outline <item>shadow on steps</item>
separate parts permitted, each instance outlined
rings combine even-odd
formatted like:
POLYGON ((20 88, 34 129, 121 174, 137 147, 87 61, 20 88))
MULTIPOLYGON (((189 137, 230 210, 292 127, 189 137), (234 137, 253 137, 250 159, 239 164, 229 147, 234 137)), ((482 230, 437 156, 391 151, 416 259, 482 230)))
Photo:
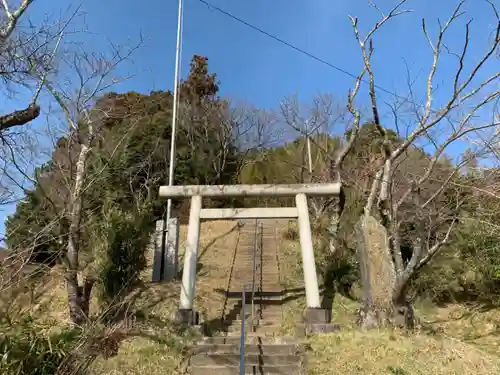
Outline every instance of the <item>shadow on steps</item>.
MULTIPOLYGON (((273 307, 280 307, 289 302, 301 298, 305 295, 305 288, 296 288, 287 290, 267 292, 257 292, 253 295, 258 298, 254 300, 254 304, 257 308, 256 319, 265 319, 266 312, 270 312, 273 307)), ((203 322, 203 332, 206 337, 211 337, 219 333, 227 333, 229 327, 233 321, 241 319, 242 307, 242 293, 234 292, 221 289, 215 289, 217 293, 224 295, 228 298, 240 298, 232 307, 230 311, 221 317, 203 322)), ((252 292, 245 292, 246 308, 245 313, 247 319, 251 314, 252 292)), ((274 318, 277 316, 273 314, 274 318)))

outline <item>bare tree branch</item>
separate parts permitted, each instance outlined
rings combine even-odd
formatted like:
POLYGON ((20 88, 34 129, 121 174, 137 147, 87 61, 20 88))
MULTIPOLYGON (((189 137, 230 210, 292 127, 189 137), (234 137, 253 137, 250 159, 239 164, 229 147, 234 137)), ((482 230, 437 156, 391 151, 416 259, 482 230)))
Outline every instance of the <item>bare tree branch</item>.
POLYGON ((18 9, 14 11, 10 11, 7 0, 2 0, 1 5, 5 12, 6 16, 8 20, 7 24, 0 27, 0 44, 10 37, 16 26, 19 20, 28 8, 35 0, 23 0, 20 5, 18 9))

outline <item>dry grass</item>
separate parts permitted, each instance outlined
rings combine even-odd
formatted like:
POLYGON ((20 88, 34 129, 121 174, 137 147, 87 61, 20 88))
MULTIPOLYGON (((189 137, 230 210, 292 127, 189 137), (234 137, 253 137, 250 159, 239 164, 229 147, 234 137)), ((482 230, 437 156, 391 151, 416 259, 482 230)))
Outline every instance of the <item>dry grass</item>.
MULTIPOLYGON (((459 375, 480 374, 500 374, 499 343, 500 311, 485 311, 458 306, 419 309, 419 315, 436 328, 441 328, 445 333, 432 336, 422 333, 410 335, 391 330, 362 332, 353 326, 354 313, 359 304, 342 297, 336 297, 334 304, 334 321, 342 326, 342 332, 332 334, 307 337, 310 374, 329 374, 333 373, 369 375, 413 375, 438 373, 459 375)), ((106 360, 99 358, 92 366, 93 375, 140 375, 181 374, 183 365, 183 349, 195 338, 190 332, 180 335, 173 329, 171 318, 178 306, 180 286, 178 281, 161 284, 150 284, 139 300, 137 307, 143 315, 142 328, 122 342, 117 356, 106 360)), ((235 222, 209 222, 202 225, 201 248, 199 261, 201 265, 197 282, 196 309, 204 314, 207 319, 219 318, 225 297, 215 290, 226 288, 233 254, 238 238, 235 222)), ((66 295, 60 269, 55 268, 44 286, 45 293, 39 303, 31 307, 46 321, 55 321, 60 325, 67 321, 66 295)), ((296 240, 283 240, 280 258, 280 267, 284 283, 288 289, 301 289, 303 284, 299 245, 296 240)), ((291 293, 296 296, 284 305, 284 319, 281 333, 288 336, 293 334, 296 322, 300 320, 305 303, 305 296, 300 291, 291 293)), ((149 257, 149 268, 143 273, 144 280, 150 280, 152 257, 149 257)), ((186 230, 184 226, 181 230, 181 257, 186 230)))
POLYGON ((498 356, 500 352, 500 309, 488 309, 483 306, 474 306, 450 305, 448 306, 439 308, 427 309, 422 312, 429 325, 436 329, 438 329, 451 339, 459 340, 472 345, 487 353, 498 356))
MULTIPOLYGON (((116 357, 106 360, 100 359, 96 361, 93 367, 93 372, 97 375, 112 375, 117 374, 143 375, 178 374, 182 373, 183 359, 182 350, 191 343, 194 336, 188 333, 185 337, 172 334, 171 319, 179 305, 180 282, 158 284, 151 284, 138 302, 138 306, 145 316, 145 326, 138 335, 129 338, 123 342, 116 357)), ((196 289, 196 304, 195 309, 204 315, 204 319, 212 319, 220 317, 225 296, 215 290, 227 288, 228 275, 238 235, 235 221, 203 222, 201 228, 199 263, 199 270, 196 289)), ((180 267, 182 267, 182 260, 187 228, 182 226, 180 232, 180 267)), ((143 275, 146 280, 151 278, 152 256, 148 258, 148 268, 143 275)))
POLYGON ((380 375, 385 374, 404 375, 445 374, 452 375, 489 374, 500 374, 500 359, 485 354, 474 347, 463 342, 437 338, 422 334, 407 336, 401 333, 388 331, 376 331, 362 332, 355 330, 347 330, 340 333, 319 336, 309 338, 308 342, 311 348, 309 357, 310 375, 331 374, 334 367, 337 373, 345 375, 380 375))
POLYGON ((69 317, 67 313, 67 298, 61 267, 55 267, 46 274, 41 275, 36 281, 32 280, 31 281, 25 280, 10 283, 5 289, 2 289, 2 295, 0 299, 0 308, 2 312, 9 316, 9 318, 15 321, 20 317, 30 312, 36 314, 42 324, 48 323, 54 321, 61 322, 62 324, 69 323, 69 317))
POLYGON ((188 334, 185 338, 174 333, 172 318, 178 305, 180 285, 176 282, 162 284, 150 284, 138 301, 137 308, 143 316, 139 315, 138 322, 142 326, 126 338, 120 345, 118 355, 110 359, 98 358, 93 364, 91 370, 93 375, 116 375, 121 374, 140 375, 181 374, 183 360, 182 349, 191 342, 188 334))
POLYGON ((337 297, 334 304, 333 311, 334 321, 342 326, 342 332, 324 335, 313 335, 307 338, 309 373, 317 375, 332 374, 332 367, 338 373, 346 375, 411 375, 444 374, 454 375, 485 374, 500 374, 500 359, 496 353, 488 353, 474 343, 465 341, 451 335, 456 332, 449 327, 441 326, 444 330, 444 334, 430 335, 423 332, 411 334, 396 330, 377 330, 362 332, 353 325, 354 312, 359 307, 357 303, 342 297, 337 297))
MULTIPOLYGON (((482 374, 500 374, 500 359, 498 355, 500 347, 500 310, 483 311, 476 309, 472 310, 463 306, 452 306, 445 308, 432 308, 419 306, 418 315, 435 328, 438 328, 444 332, 434 336, 422 332, 410 335, 400 331, 388 330, 361 332, 354 324, 355 311, 359 308, 359 303, 337 295, 333 307, 333 320, 342 327, 342 332, 324 335, 314 335, 307 338, 309 374, 324 375, 335 373, 346 375, 417 375, 440 374, 459 375, 482 374)), ((296 259, 300 259, 300 249, 296 240, 285 240, 281 252, 281 268, 286 271, 286 284, 288 288, 301 288, 303 284, 301 265, 296 259)), ((284 319, 282 323, 282 334, 291 334, 305 307, 305 297, 301 295, 284 306, 284 319)))
MULTIPOLYGON (((302 274, 302 265, 300 245, 297 239, 282 238, 279 256, 279 262, 282 284, 288 289, 304 288, 304 282, 302 274)), ((292 224, 288 227, 282 229, 282 237, 284 236, 284 232, 295 230, 292 224)))
POLYGON ((167 345, 160 344, 149 338, 137 337, 127 339, 121 346, 118 356, 107 360, 99 360, 95 362, 91 372, 96 375, 120 375, 124 374, 131 375, 162 375, 167 374, 172 375, 181 373, 182 358, 178 352, 170 349, 167 345))
POLYGON ((239 234, 236 221, 215 221, 202 223, 200 245, 200 253, 198 261, 201 267, 197 277, 196 292, 196 308, 207 320, 217 319, 221 317, 225 298, 223 291, 227 289, 230 271, 236 246, 238 242, 239 234))
MULTIPOLYGON (((172 320, 179 303, 180 282, 176 281, 168 283, 154 284, 150 282, 153 259, 153 250, 147 252, 148 266, 141 276, 147 287, 138 300, 136 306, 138 313, 137 321, 140 325, 140 329, 135 329, 120 345, 118 355, 109 359, 98 358, 92 365, 91 369, 93 374, 107 375, 112 374, 149 375, 182 373, 183 351, 197 337, 191 332, 177 333, 172 320)), ((199 270, 197 282, 196 310, 201 312, 206 320, 220 317, 224 300, 224 294, 217 291, 227 289, 229 271, 238 237, 235 221, 202 222, 201 230, 199 262, 199 270)), ((49 324, 56 329, 69 323, 66 293, 62 267, 54 267, 38 286, 36 292, 39 296, 34 304, 24 298, 18 300, 22 311, 33 311, 39 321, 49 324)), ((180 231, 181 241, 180 245, 181 267, 187 228, 183 225, 180 231)), ((96 316, 98 303, 92 303, 93 310, 91 314, 96 316)))

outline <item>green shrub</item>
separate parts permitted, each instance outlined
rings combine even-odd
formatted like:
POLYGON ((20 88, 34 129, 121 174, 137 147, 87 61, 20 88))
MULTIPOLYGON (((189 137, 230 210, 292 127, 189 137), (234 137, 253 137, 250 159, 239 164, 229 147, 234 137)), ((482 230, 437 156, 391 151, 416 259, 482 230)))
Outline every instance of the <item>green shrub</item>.
POLYGON ((99 249, 98 253, 99 261, 98 267, 99 293, 100 306, 107 320, 114 320, 123 318, 123 313, 128 307, 126 301, 130 294, 140 287, 140 274, 145 268, 147 264, 145 255, 150 239, 152 219, 148 213, 147 207, 143 209, 139 209, 132 213, 123 211, 115 204, 111 203, 103 208, 103 215, 99 219, 101 224, 96 232, 95 247, 99 249))
POLYGON ((499 304, 500 298, 500 236, 488 227, 475 223, 471 225, 463 225, 457 232, 453 242, 436 256, 431 263, 420 272, 412 283, 413 294, 420 297, 428 298, 437 303, 473 301, 478 302, 484 302, 495 305, 499 304))
POLYGON ((47 375, 56 374, 59 368, 63 362, 73 350, 80 338, 81 331, 70 328, 64 328, 55 333, 50 333, 47 327, 37 325, 30 316, 12 325, 0 324, 0 373, 7 375, 47 375))

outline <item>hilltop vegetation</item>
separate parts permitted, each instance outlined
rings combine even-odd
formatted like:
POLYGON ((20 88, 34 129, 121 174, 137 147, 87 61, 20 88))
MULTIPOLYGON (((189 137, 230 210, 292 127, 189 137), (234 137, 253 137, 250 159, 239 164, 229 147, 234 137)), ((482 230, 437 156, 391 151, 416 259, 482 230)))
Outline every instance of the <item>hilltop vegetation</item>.
MULTIPOLYGON (((92 144, 92 153, 87 162, 86 179, 92 188, 85 192, 82 209, 78 272, 91 288, 86 304, 80 306, 85 315, 93 314, 106 324, 118 324, 133 309, 146 284, 139 276, 146 268, 146 250, 157 220, 163 217, 164 204, 157 196, 159 186, 166 181, 172 95, 168 92, 156 92, 146 95, 131 93, 107 94, 97 102, 96 108, 106 108, 108 114, 92 144)), ((306 167, 306 138, 302 136, 276 146, 266 146, 262 139, 244 148, 233 135, 251 125, 238 123, 226 102, 217 98, 215 89, 209 95, 182 105, 187 117, 200 106, 209 107, 201 112, 208 116, 195 125, 192 119, 180 121, 177 152, 176 184, 284 183, 327 182, 332 157, 348 143, 350 133, 336 136, 321 132, 311 135, 313 174, 306 167)), ((406 295, 411 300, 428 299, 437 304, 467 301, 495 305, 498 300, 500 259, 496 245, 500 239, 492 227, 497 213, 478 209, 487 206, 492 199, 473 192, 483 186, 490 186, 496 169, 479 172, 469 163, 464 170, 453 175, 452 182, 442 187, 441 182, 457 169, 455 162, 443 156, 439 158, 431 179, 420 186, 420 199, 428 199, 440 191, 428 215, 446 214, 468 219, 457 224, 450 240, 431 261, 412 279, 406 295)), ((362 298, 356 249, 355 225, 361 215, 373 177, 372 172, 384 157, 383 138, 374 123, 361 124, 357 138, 345 160, 342 176, 345 186, 345 200, 339 223, 335 252, 331 252, 332 235, 330 229, 333 204, 322 200, 311 200, 317 259, 322 278, 335 291, 351 298, 362 298)), ((46 265, 47 269, 64 267, 69 223, 65 217, 73 187, 69 174, 80 150, 78 144, 63 136, 58 142, 51 161, 37 171, 37 183, 7 222, 7 243, 12 253, 29 254, 29 261, 46 265)), ((431 157, 422 148, 411 146, 398 166, 393 195, 402 197, 414 175, 424 175, 431 157)), ((405 262, 410 261, 416 230, 412 225, 417 212, 411 204, 405 208, 400 235, 405 262)), ((189 95, 187 87, 199 87, 198 74, 209 87, 216 76, 208 74, 207 59, 194 57, 191 74, 183 84, 182 99, 189 95)), ((285 199, 249 200, 231 201, 230 205, 286 205, 294 202, 285 199)), ((183 217, 187 212, 185 202, 175 202, 175 212, 183 217)), ((388 128, 387 133, 396 146, 405 141, 388 128)), ((443 229, 437 225, 426 232, 435 237, 443 236, 443 229)), ((64 333, 76 338, 67 344, 71 348, 81 339, 78 333, 64 333)), ((248 116, 262 116, 262 112, 244 108, 248 116)), ((287 236, 295 239, 297 234, 290 227, 287 236)), ((229 202, 205 202, 217 206, 229 202)))

